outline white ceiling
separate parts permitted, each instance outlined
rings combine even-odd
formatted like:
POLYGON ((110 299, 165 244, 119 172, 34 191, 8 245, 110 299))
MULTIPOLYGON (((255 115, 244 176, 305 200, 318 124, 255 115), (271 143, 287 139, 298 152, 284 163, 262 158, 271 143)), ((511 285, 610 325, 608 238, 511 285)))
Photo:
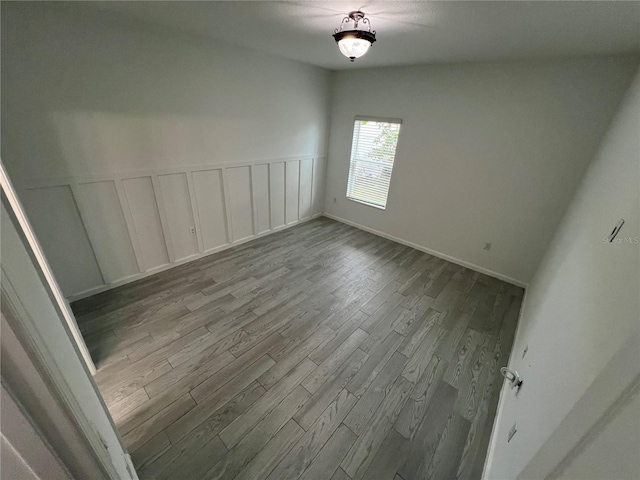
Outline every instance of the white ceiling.
POLYGON ((373 0, 313 1, 264 1, 194 1, 158 2, 154 1, 80 2, 108 11, 211 39, 224 40, 230 43, 330 69, 336 69, 445 62, 511 60, 581 55, 640 52, 640 2, 610 1, 552 1, 540 2, 518 1, 377 1, 373 0), (367 55, 352 64, 340 54, 331 36, 348 10, 363 10, 370 19, 378 39, 367 55))

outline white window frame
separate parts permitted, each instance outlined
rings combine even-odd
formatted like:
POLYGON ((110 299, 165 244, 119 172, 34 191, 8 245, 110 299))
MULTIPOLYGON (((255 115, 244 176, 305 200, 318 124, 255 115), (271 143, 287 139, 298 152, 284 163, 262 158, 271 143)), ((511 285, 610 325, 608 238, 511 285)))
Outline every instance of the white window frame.
MULTIPOLYGON (((380 123, 385 123, 398 124, 401 131, 402 119, 398 118, 377 117, 367 116, 356 116, 354 119, 351 140, 351 149, 349 157, 349 167, 346 192, 346 198, 349 200, 382 210, 386 210, 388 202, 391 185, 391 180, 397 156, 399 138, 400 138, 398 133, 398 140, 395 147, 394 158, 389 175, 389 183, 386 191, 386 195, 384 205, 371 202, 353 195, 352 189, 352 174, 354 166, 354 149, 356 144, 355 139, 357 122, 362 121, 368 121, 380 123)), ((375 163, 375 161, 371 161, 371 163, 375 163)))

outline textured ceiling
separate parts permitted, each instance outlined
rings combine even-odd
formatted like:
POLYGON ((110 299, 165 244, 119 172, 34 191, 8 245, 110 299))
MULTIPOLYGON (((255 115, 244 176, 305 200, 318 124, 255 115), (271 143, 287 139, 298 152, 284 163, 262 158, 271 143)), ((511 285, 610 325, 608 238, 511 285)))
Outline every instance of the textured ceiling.
POLYGON ((437 2, 415 1, 326 1, 282 2, 271 1, 177 2, 140 1, 120 2, 81 2, 84 8, 96 8, 188 33, 219 40, 331 69, 469 61, 513 60, 567 56, 640 52, 640 2, 608 1, 557 1, 539 2, 517 1, 445 1, 437 2), (378 39, 367 55, 352 64, 339 53, 331 35, 347 11, 362 9, 371 20, 371 25, 377 32, 378 39))

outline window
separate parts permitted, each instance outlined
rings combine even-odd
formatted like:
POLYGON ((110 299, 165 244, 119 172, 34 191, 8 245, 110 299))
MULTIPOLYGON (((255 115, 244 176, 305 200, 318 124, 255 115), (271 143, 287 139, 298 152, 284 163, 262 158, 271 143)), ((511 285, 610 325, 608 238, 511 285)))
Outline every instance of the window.
POLYGON ((354 126, 347 191, 347 198, 353 200, 382 209, 386 208, 387 200, 401 122, 398 118, 393 120, 356 117, 354 126))

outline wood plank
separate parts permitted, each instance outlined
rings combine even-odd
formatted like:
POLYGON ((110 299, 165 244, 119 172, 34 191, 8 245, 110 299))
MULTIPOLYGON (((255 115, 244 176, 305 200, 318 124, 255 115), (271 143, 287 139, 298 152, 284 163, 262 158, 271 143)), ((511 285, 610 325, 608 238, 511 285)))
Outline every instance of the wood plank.
POLYGON ((446 371, 448 364, 434 354, 429 362, 412 393, 410 398, 406 403, 394 426, 397 431, 407 439, 413 438, 426 412, 430 405, 431 400, 446 371))
POLYGON ((150 365, 145 364, 145 366, 139 370, 135 371, 131 371, 124 375, 124 380, 110 387, 105 388, 101 390, 103 398, 108 406, 120 401, 161 376, 171 370, 171 366, 166 359, 161 359, 150 365))
POLYGON ((137 427, 133 429, 122 438, 125 445, 130 451, 134 451, 155 435, 161 432, 172 423, 193 408, 196 404, 192 397, 187 393, 163 409, 155 415, 137 427))
POLYGON ((227 450, 220 440, 217 434, 240 414, 250 407, 265 391, 257 382, 253 382, 239 394, 209 416, 186 436, 181 439, 173 441, 170 448, 153 462, 142 468, 143 477, 150 478, 158 477, 164 472, 180 472, 180 465, 185 463, 204 445, 216 437, 225 455, 227 450))
POLYGON ((393 329, 402 335, 406 336, 410 332, 413 325, 417 323, 423 323, 428 310, 431 306, 434 299, 426 295, 421 297, 411 309, 404 309, 401 311, 402 315, 393 322, 393 329))
POLYGON ((457 388, 461 377, 468 367, 472 358, 473 353, 478 344, 479 339, 479 335, 477 331, 467 328, 464 336, 459 343, 457 349, 457 353, 450 363, 443 379, 453 386, 457 388))
POLYGON ((287 355, 278 362, 258 379, 265 388, 270 388, 304 359, 316 346, 320 342, 330 334, 327 330, 321 329, 305 341, 300 344, 287 355))
MULTIPOLYGON (((250 366, 255 369, 254 362, 259 358, 264 357, 267 351, 280 341, 281 337, 277 334, 273 334, 262 342, 221 369, 216 373, 197 384, 190 392, 196 402, 201 403, 208 397, 213 394, 223 385, 235 376, 241 374, 250 366)), ((269 356, 268 360, 269 368, 275 364, 269 356)))
MULTIPOLYGON (((387 435, 381 446, 378 450, 363 477, 363 478, 373 480, 393 480, 396 475, 397 468, 404 463, 409 450, 409 442, 392 428, 387 435)), ((441 477, 445 479, 451 477, 441 477)))
POLYGON ((308 357, 317 364, 321 363, 330 355, 354 332, 358 329, 360 325, 368 316, 362 312, 357 311, 336 330, 331 337, 327 339, 312 352, 308 357))
POLYGON ((393 288, 398 286, 397 282, 393 282, 388 285, 383 292, 377 295, 363 306, 360 310, 370 316, 361 324, 361 328, 369 333, 373 333, 378 325, 386 326, 390 325, 397 316, 405 310, 400 304, 405 297, 394 291, 379 307, 375 307, 376 300, 382 299, 385 294, 387 288, 393 288))
POLYGON ((293 447, 296 442, 303 436, 304 430, 293 420, 289 420, 285 425, 267 444, 253 459, 250 463, 245 466, 233 480, 254 480, 260 478, 266 478, 269 474, 282 460, 293 447))
POLYGON ((399 377, 379 407, 366 428, 346 456, 341 465, 344 471, 354 479, 358 479, 363 477, 386 436, 391 429, 412 390, 414 385, 403 377, 399 377))
POLYGON ((444 478, 455 478, 470 425, 469 421, 454 412, 449 418, 449 420, 441 436, 437 448, 429 465, 425 463, 419 471, 418 478, 425 478, 429 480, 438 480, 444 478))
POLYGON ((167 357, 167 359, 174 369, 187 361, 192 365, 194 357, 198 362, 204 356, 211 358, 224 353, 228 350, 244 337, 246 333, 240 330, 231 333, 222 339, 218 339, 213 335, 209 335, 206 341, 190 346, 190 348, 185 348, 167 357))
POLYGON ((425 371, 439 344, 446 335, 448 331, 438 325, 434 325, 430 330, 409 360, 402 374, 409 381, 416 383, 425 371))
POLYGON ((128 355, 130 361, 134 364, 143 359, 150 361, 165 359, 169 357, 174 353, 190 347, 191 344, 207 340, 210 332, 203 326, 183 336, 181 332, 170 331, 166 333, 152 342, 144 345, 128 355))
POLYGON ((334 474, 331 478, 331 480, 351 480, 351 476, 350 478, 342 469, 343 468, 338 468, 334 473, 334 474))
POLYGON ((228 448, 231 448, 268 413, 280 403, 312 370, 316 368, 315 364, 306 358, 292 371, 284 377, 269 390, 248 410, 235 420, 220 433, 220 437, 228 448))
POLYGON ((137 411, 149 398, 144 388, 144 387, 137 390, 133 393, 122 400, 109 406, 109 411, 115 423, 118 424, 131 413, 137 411))
POLYGON ((166 432, 173 443, 182 438, 199 425, 206 421, 215 412, 243 390, 254 382, 257 377, 273 365, 274 361, 265 355, 255 362, 252 368, 246 370, 225 384, 214 393, 198 402, 198 405, 167 428, 166 432))
POLYGON ((357 397, 361 397, 393 355, 403 339, 401 335, 396 332, 391 332, 384 341, 384 342, 372 351, 371 351, 368 359, 353 378, 347 385, 346 388, 357 397))
POLYGON ((150 397, 154 397, 167 391, 168 388, 182 392, 187 392, 215 374, 220 370, 234 363, 237 359, 230 352, 226 351, 219 355, 211 357, 209 352, 205 352, 201 355, 196 356, 174 368, 147 384, 144 388, 150 397))
MULTIPOLYGON (((381 291, 370 300, 363 305, 360 309, 368 315, 372 315, 381 307, 395 294, 400 286, 400 284, 396 282, 391 282, 381 291)), ((401 298, 395 297, 398 301, 401 298)))
POLYGON ((439 323, 439 318, 440 314, 437 312, 428 310, 420 322, 415 322, 411 325, 406 333, 405 340, 398 350, 409 359, 414 354, 424 340, 439 323))
POLYGON ((277 480, 287 478, 298 478, 310 464, 326 441, 332 436, 333 432, 337 429, 356 402, 356 398, 347 391, 343 389, 320 415, 316 421, 306 432, 285 457, 269 475, 268 480, 277 480))
POLYGON ((468 269, 464 269, 456 272, 447 285, 436 298, 431 308, 439 312, 444 312, 448 310, 459 308, 463 301, 469 294, 469 293, 474 286, 478 278, 479 274, 468 269))
MULTIPOLYGON (((214 465, 203 478, 214 480, 221 480, 235 477, 238 472, 249 463, 268 442, 271 437, 276 433, 290 420, 292 415, 308 400, 309 395, 303 387, 297 387, 288 395, 254 427, 229 452, 221 461, 214 465)), ((220 438, 225 441, 221 433, 220 438)))
POLYGON ((360 345, 368 336, 365 331, 358 329, 349 337, 324 361, 302 382, 303 387, 313 394, 338 370, 343 363, 347 361, 360 345))
POLYGON ((357 434, 361 434, 365 429, 368 423, 390 390, 401 373, 407 361, 406 357, 396 352, 376 377, 369 387, 361 397, 356 405, 351 411, 344 422, 349 428, 357 434))
POLYGON ((163 394, 149 399, 138 407, 120 418, 117 424, 120 434, 124 436, 132 430, 151 418, 181 397, 183 392, 172 390, 166 390, 163 394))
POLYGON ((315 392, 309 401, 294 417, 297 423, 307 431, 326 408, 331 404, 341 391, 362 366, 368 357, 367 354, 357 349, 352 355, 341 367, 331 379, 323 384, 318 391, 315 392))
POLYGON ((171 444, 168 438, 164 432, 160 432, 149 440, 135 451, 131 453, 131 459, 137 471, 143 469, 164 454, 171 446, 171 444))
POLYGON ((300 478, 303 480, 329 480, 337 469, 346 454, 355 442, 357 436, 344 425, 337 429, 322 448, 311 464, 300 478))
POLYGON ((467 314, 460 312, 449 312, 447 319, 448 329, 449 331, 447 335, 440 344, 436 351, 436 355, 448 362, 456 355, 458 347, 462 339, 465 335, 471 317, 467 314))
POLYGON ((405 463, 398 468, 398 473, 404 478, 419 478, 418 475, 421 468, 430 464, 439 442, 442 433, 447 423, 450 416, 453 412, 453 405, 458 391, 453 387, 442 380, 438 385, 427 410, 417 431, 411 441, 409 454, 405 463))
POLYGON ((144 478, 172 479, 179 478, 200 478, 208 472, 222 459, 227 455, 227 451, 224 445, 218 436, 215 436, 204 444, 196 444, 192 445, 188 452, 187 456, 180 458, 180 461, 175 463, 155 477, 142 476, 144 478))

